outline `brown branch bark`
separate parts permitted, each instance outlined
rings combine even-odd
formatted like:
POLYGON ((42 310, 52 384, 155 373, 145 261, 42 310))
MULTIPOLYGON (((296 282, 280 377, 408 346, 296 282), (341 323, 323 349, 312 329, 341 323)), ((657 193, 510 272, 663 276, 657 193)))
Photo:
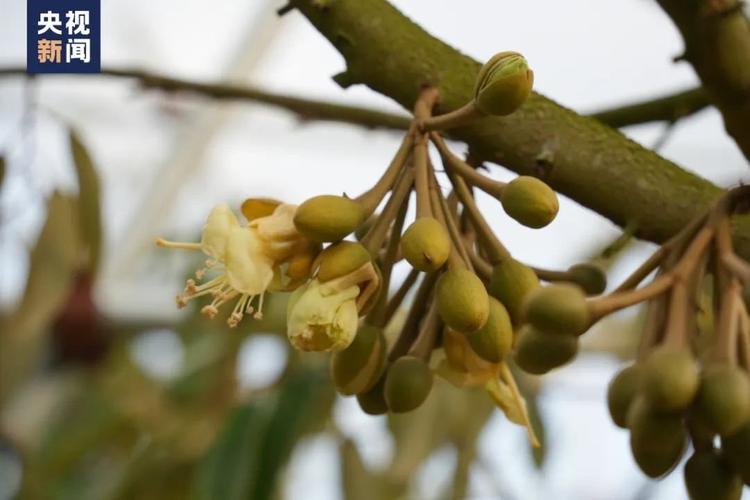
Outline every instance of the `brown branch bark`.
MULTIPOLYGON (((637 229, 636 236, 658 242, 664 241, 677 232, 719 195, 720 189, 628 139, 617 131, 592 118, 582 117, 536 92, 521 109, 508 117, 484 119, 471 126, 452 131, 452 137, 467 142, 475 158, 496 162, 517 172, 542 177, 557 190, 622 226, 633 224, 637 229)), ((441 97, 437 112, 444 113, 458 108, 471 99, 474 80, 481 65, 435 38, 404 16, 385 0, 292 0, 292 4, 333 44, 346 60, 347 69, 335 78, 343 86, 361 83, 395 100, 408 109, 414 104, 421 86, 428 84, 438 87, 441 97)), ((736 245, 744 256, 750 256, 750 218, 737 218, 736 245)))
POLYGON ((722 113, 726 130, 734 139, 746 157, 750 160, 750 23, 744 13, 741 0, 712 0, 696 1, 674 0, 658 0, 661 6, 674 22, 682 35, 685 45, 685 52, 682 58, 690 62, 703 83, 710 100, 722 113))

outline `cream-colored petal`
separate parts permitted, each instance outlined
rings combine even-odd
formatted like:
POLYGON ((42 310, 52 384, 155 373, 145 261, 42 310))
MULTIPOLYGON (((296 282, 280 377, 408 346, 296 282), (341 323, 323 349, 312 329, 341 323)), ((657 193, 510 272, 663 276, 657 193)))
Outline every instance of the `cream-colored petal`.
POLYGON ((355 285, 339 292, 325 296, 321 295, 321 284, 316 279, 306 286, 299 289, 290 298, 287 314, 287 331, 290 342, 297 348, 304 350, 341 350, 350 344, 357 330, 358 316, 355 300, 359 293, 359 288, 355 285))
POLYGON ((250 225, 258 230, 258 233, 264 240, 278 242, 285 242, 298 240, 302 237, 297 230, 293 220, 297 209, 297 205, 283 204, 277 207, 271 215, 253 220, 250 225))
POLYGON ((240 293, 252 295, 258 295, 265 292, 273 278, 273 263, 262 251, 262 245, 254 231, 247 227, 237 227, 230 230, 226 246, 226 255, 225 266, 229 285, 240 293))
POLYGON ((219 204, 213 208, 210 212, 203 230, 201 241, 201 248, 204 253, 216 259, 221 262, 224 262, 229 231, 240 226, 235 215, 227 204, 219 204))

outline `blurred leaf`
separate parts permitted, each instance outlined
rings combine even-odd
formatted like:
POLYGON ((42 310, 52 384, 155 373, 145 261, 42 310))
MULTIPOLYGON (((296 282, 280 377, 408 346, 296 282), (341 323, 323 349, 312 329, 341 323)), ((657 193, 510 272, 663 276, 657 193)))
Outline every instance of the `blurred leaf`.
POLYGON ((99 264, 102 242, 100 195, 99 178, 95 166, 87 149, 81 141, 77 133, 72 128, 69 133, 70 145, 78 179, 80 204, 79 202, 81 234, 82 240, 88 249, 89 269, 94 276, 99 264))
POLYGON ((343 495, 346 500, 379 500, 381 496, 380 492, 382 484, 378 476, 368 471, 360 456, 355 444, 349 439, 345 439, 340 443, 339 449, 343 495))
POLYGON ((6 161, 4 156, 0 155, 0 187, 1 189, 5 178, 6 170, 6 161))
POLYGON ((427 457, 445 443, 461 443, 461 446, 474 442, 495 408, 486 391, 479 387, 459 389, 437 377, 431 393, 421 407, 409 413, 389 415, 388 424, 396 442, 396 451, 387 473, 395 487, 405 487, 427 457))
POLYGON ((35 247, 30 254, 29 272, 25 290, 19 305, 2 326, 0 330, 3 347, 0 351, 0 400, 4 400, 12 389, 25 375, 38 359, 42 345, 43 335, 68 296, 74 275, 78 270, 80 251, 80 242, 78 236, 77 199, 54 192, 48 203, 47 219, 40 233, 35 247))
POLYGON ((322 392, 330 386, 321 372, 305 369, 291 373, 282 387, 275 410, 267 431, 261 453, 260 467, 257 473, 258 477, 254 494, 250 498, 254 500, 262 500, 271 498, 276 484, 276 479, 281 468, 285 463, 298 439, 307 427, 312 423, 307 421, 319 408, 322 392))
POLYGON ((305 428, 308 416, 320 402, 320 391, 326 387, 322 373, 305 369, 291 373, 285 381, 279 394, 238 408, 233 412, 215 445, 200 467, 192 498, 196 500, 210 499, 235 500, 243 499, 262 500, 271 498, 276 488, 277 476, 305 428))
POLYGON ((542 468, 546 459, 547 454, 546 439, 546 427, 543 420, 539 405, 539 393, 540 386, 536 381, 534 376, 529 375, 511 364, 511 371, 518 385, 519 390, 523 395, 527 404, 528 413, 532 428, 539 442, 539 447, 530 446, 532 458, 537 468, 542 468))
POLYGON ((259 404, 252 404, 237 408, 228 417, 226 426, 219 437, 217 442, 200 467, 192 497, 196 500, 244 500, 250 497, 259 466, 259 462, 262 458, 261 452, 263 437, 267 430, 270 408, 259 404))

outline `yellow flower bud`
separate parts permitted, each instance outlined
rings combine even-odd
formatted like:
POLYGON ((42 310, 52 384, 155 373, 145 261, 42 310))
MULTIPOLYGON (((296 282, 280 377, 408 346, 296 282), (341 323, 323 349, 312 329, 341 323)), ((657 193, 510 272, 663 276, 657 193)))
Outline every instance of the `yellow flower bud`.
POLYGON ((546 373, 571 361, 576 355, 578 351, 578 340, 575 336, 559 335, 538 330, 530 325, 526 325, 519 331, 514 359, 520 368, 528 373, 540 375, 546 373))
POLYGON ((290 342, 295 348, 306 351, 341 351, 350 345, 356 334, 358 323, 358 313, 356 303, 356 299, 360 292, 359 286, 352 286, 338 291, 327 289, 323 294, 322 286, 317 280, 313 280, 307 285, 299 288, 290 296, 287 308, 287 332, 290 342))
POLYGON ((603 293, 606 288, 607 282, 606 273, 600 267, 595 264, 589 263, 582 263, 571 266, 567 272, 571 275, 571 280, 578 285, 589 295, 597 295, 603 293))
POLYGON ((530 95, 533 84, 533 73, 529 68, 526 60, 521 54, 514 52, 501 52, 492 57, 481 69, 477 78, 474 91, 474 99, 476 107, 485 114, 501 116, 510 114, 517 110, 526 100, 530 95))
POLYGON ((317 277, 320 282, 325 282, 348 274, 356 270, 371 261, 371 255, 363 245, 359 243, 347 241, 341 241, 326 248, 320 255, 318 259, 319 264, 319 268, 317 277))
POLYGON ((365 221, 365 214, 362 206, 355 201, 342 196, 322 195, 308 199, 298 207, 293 221, 300 233, 315 242, 334 242, 342 239, 351 233, 365 221))
POLYGON ((566 283, 561 283, 540 288, 530 294, 525 305, 525 318, 532 325, 543 332, 575 336, 584 333, 590 326, 590 312, 586 298, 580 287, 566 283))
POLYGON ((483 283, 475 274, 467 269, 449 269, 441 275, 436 286, 436 299, 438 313, 445 324, 457 331, 468 333, 478 330, 485 324, 489 315, 489 298, 483 283))
POLYGON ((419 407, 425 401, 431 390, 433 382, 433 374, 425 362, 415 356, 403 356, 395 361, 388 369, 385 384, 385 399, 390 410, 395 413, 402 413, 411 411, 419 407))
POLYGON ((506 308, 514 325, 518 325, 522 322, 524 302, 530 293, 540 287, 539 279, 532 269, 515 259, 509 257, 494 265, 488 289, 490 294, 501 302, 506 308))
POLYGON ((352 343, 344 350, 334 353, 331 358, 331 372, 332 378, 339 392, 345 395, 350 395, 364 393, 373 387, 378 381, 385 365, 386 353, 386 343, 382 329, 368 324, 363 324, 359 329, 352 343))
POLYGON ((448 259, 451 249, 450 237, 442 224, 432 217, 421 217, 409 226, 401 238, 401 250, 403 255, 413 268, 425 272, 433 272, 441 268, 448 259))
POLYGON ((513 330, 508 312, 501 302, 490 296, 489 301, 489 314, 488 319, 484 326, 478 330, 467 334, 468 341, 473 351, 482 358, 487 361, 493 363, 499 363, 511 351, 513 340, 513 330))
POLYGON ((506 185, 502 191, 500 200, 505 211, 508 215, 523 225, 533 228, 541 228, 553 221, 559 211, 559 205, 556 193, 546 184, 539 179, 529 176, 519 176, 506 185))

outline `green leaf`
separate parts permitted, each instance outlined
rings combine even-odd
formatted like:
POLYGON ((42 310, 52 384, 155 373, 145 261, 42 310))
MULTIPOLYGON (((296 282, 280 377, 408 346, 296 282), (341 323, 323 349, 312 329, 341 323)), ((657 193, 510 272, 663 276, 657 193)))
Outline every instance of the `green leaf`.
POLYGON ((268 406, 254 404, 236 408, 227 419, 226 425, 213 448, 201 464, 193 490, 193 499, 198 500, 242 500, 250 497, 257 474, 261 453, 263 437, 267 430, 270 412, 268 406))
POLYGON ((69 138, 72 155, 78 179, 80 205, 79 203, 81 233, 82 239, 88 251, 89 268, 93 276, 96 272, 101 255, 102 237, 99 178, 96 168, 88 151, 75 130, 71 129, 69 133, 69 138))
POLYGON ((381 487, 381 482, 378 477, 367 469, 355 445, 351 440, 345 439, 339 444, 339 451, 341 470, 342 488, 345 500, 379 500, 381 487))
POLYGON ((193 500, 238 500, 242 499, 265 500, 272 498, 275 491, 278 475, 306 427, 309 416, 319 410, 318 406, 327 399, 321 397, 321 391, 327 389, 322 373, 307 369, 293 372, 285 379, 278 394, 236 409, 228 419, 224 430, 200 467, 193 491, 193 500))
POLYGON ((19 305, 2 326, 0 333, 2 344, 0 351, 0 400, 4 400, 12 388, 23 379, 41 355, 42 342, 48 327, 68 297, 74 276, 79 267, 80 245, 77 229, 78 225, 77 199, 54 192, 48 203, 47 219, 38 237, 36 245, 30 254, 29 274, 24 292, 19 305))

